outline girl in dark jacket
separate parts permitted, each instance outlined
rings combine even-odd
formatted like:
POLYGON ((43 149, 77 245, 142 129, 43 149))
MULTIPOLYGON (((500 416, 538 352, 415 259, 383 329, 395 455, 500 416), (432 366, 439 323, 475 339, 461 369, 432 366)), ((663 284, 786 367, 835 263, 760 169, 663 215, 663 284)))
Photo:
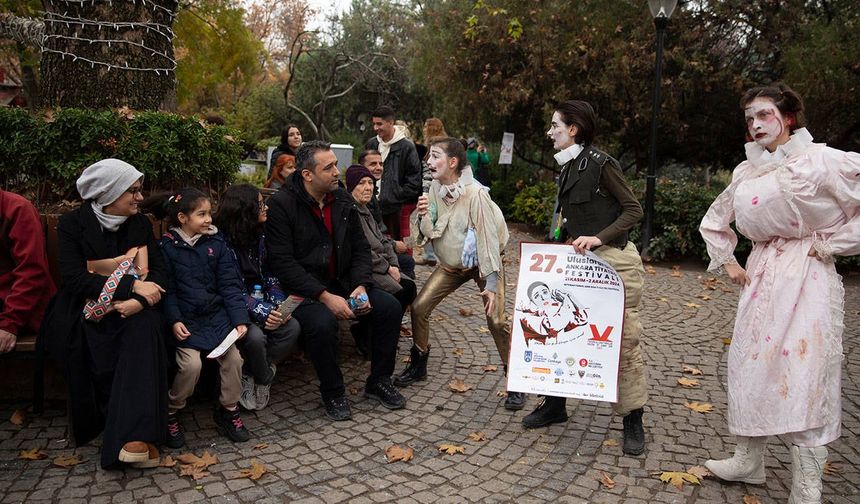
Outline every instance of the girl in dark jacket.
POLYGON ((153 306, 160 301, 166 281, 164 265, 149 220, 139 212, 143 174, 131 165, 117 159, 105 159, 86 168, 76 182, 84 202, 80 207, 62 216, 57 227, 62 286, 47 309, 39 342, 62 362, 68 384, 72 428, 77 446, 87 443, 103 431, 101 466, 106 469, 125 461, 137 467, 156 467, 160 461, 156 444, 163 442, 167 408, 167 379, 161 315, 153 306), (135 268, 124 257, 133 255, 135 268))
MULTIPOLYGON (((220 345, 234 329, 240 338, 246 334, 249 319, 243 296, 242 280, 238 274, 224 238, 211 223, 211 205, 209 199, 199 190, 187 188, 169 196, 163 205, 171 228, 162 238, 161 247, 169 274, 168 286, 165 298, 165 315, 177 343, 176 359, 178 371, 169 393, 168 430, 167 445, 175 449, 184 445, 184 436, 177 414, 185 405, 199 378, 201 367, 201 352, 208 353, 220 345)), ((241 390, 241 370, 243 362, 235 343, 217 358, 220 368, 220 407, 215 410, 214 417, 217 427, 233 441, 247 441, 250 436, 239 415, 238 402, 241 390)))
POLYGON ((249 316, 254 323, 249 325, 247 334, 240 344, 245 363, 243 372, 240 405, 248 410, 261 410, 268 404, 271 385, 276 375, 276 365, 285 359, 296 348, 301 330, 298 321, 289 314, 282 314, 278 307, 288 299, 278 280, 271 273, 268 266, 263 226, 267 218, 267 207, 260 190, 248 183, 229 186, 221 199, 215 221, 228 242, 237 271, 243 279, 243 292, 249 316), (254 297, 256 287, 260 287, 258 297, 254 297))

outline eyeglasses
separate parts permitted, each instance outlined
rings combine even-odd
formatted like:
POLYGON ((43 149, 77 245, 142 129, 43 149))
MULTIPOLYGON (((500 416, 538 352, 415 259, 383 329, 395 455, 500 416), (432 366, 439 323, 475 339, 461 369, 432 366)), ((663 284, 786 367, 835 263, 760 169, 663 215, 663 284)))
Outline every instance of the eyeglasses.
POLYGON ((136 187, 130 187, 130 188, 125 191, 133 196, 136 196, 142 192, 142 188, 143 187, 140 186, 136 187))

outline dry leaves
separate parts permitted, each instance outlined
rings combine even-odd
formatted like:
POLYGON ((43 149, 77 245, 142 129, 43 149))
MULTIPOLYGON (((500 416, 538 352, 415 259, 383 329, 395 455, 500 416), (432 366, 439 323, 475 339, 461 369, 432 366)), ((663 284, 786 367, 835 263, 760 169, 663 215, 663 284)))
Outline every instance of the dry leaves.
POLYGON ((474 314, 473 310, 465 308, 460 308, 458 313, 462 316, 466 317, 471 316, 474 314))
POLYGON ((180 476, 191 476, 194 481, 204 478, 210 474, 205 470, 210 466, 218 463, 217 456, 211 455, 208 451, 204 451, 203 455, 199 457, 192 453, 179 454, 175 459, 183 464, 180 467, 180 476))
POLYGON ((498 397, 505 398, 508 396, 507 391, 503 390, 499 390, 496 394, 498 397))
POLYGON ((684 276, 680 269, 680 266, 674 265, 676 266, 672 266, 672 271, 671 276, 674 277, 680 277, 684 276))
POLYGON ((702 281, 702 285, 704 289, 709 290, 716 290, 717 288, 717 284, 723 282, 721 282, 715 277, 710 277, 702 281))
POLYGON ((701 305, 691 302, 689 302, 684 304, 684 306, 690 308, 697 308, 701 307, 701 305))
POLYGON ((486 372, 494 372, 498 370, 497 366, 495 365, 488 364, 483 367, 483 371, 486 372))
POLYGON ((196 481, 210 475, 210 473, 203 468, 188 464, 180 466, 180 476, 189 476, 196 481))
POLYGON ((670 302, 670 299, 665 297, 661 297, 657 299, 659 300, 657 301, 664 302, 670 302))
POLYGON ((707 295, 703 294, 699 294, 699 295, 694 296, 704 301, 707 301, 711 299, 711 297, 707 295))
POLYGON ((405 326, 406 325, 401 325, 400 328, 400 336, 403 337, 410 337, 412 336, 412 332, 410 328, 405 326))
POLYGON ((41 460, 47 458, 48 454, 44 452, 41 448, 32 448, 34 449, 20 451, 18 457, 19 459, 28 460, 41 460))
POLYGON ((657 273, 656 269, 652 266, 651 265, 647 265, 645 268, 646 273, 653 275, 656 275, 657 273))
POLYGON ((65 454, 57 457, 53 459, 52 463, 57 466, 67 468, 77 465, 86 461, 75 454, 65 454))
POLYGON ((118 114, 121 118, 129 120, 134 119, 135 115, 134 111, 126 105, 116 110, 118 114))
POLYGON ((265 466, 257 460, 253 459, 250 468, 241 470, 239 474, 239 478, 248 478, 252 480, 259 480, 264 474, 268 472, 265 466))
POLYGON ((757 497, 753 495, 744 495, 742 502, 744 504, 761 504, 761 503, 757 497))
POLYGON ((486 441, 486 434, 482 431, 477 431, 469 433, 468 437, 472 440, 477 442, 482 441, 486 441))
POLYGON ((414 454, 414 450, 410 447, 404 448, 398 445, 392 445, 385 450, 385 456, 389 464, 397 461, 401 461, 406 462, 413 459, 414 454))
POLYGON ((358 395, 362 392, 360 387, 355 385, 352 385, 347 388, 348 393, 353 396, 358 395))
POLYGON ((706 467, 702 466, 693 466, 688 468, 686 472, 695 476, 701 480, 712 475, 712 474, 706 467))
POLYGON ((411 362, 411 358, 410 356, 406 356, 401 359, 402 364, 403 363, 407 363, 407 364, 411 362))
POLYGON ((20 426, 23 425, 27 418, 27 409, 20 409, 14 411, 10 418, 10 422, 14 425, 20 426))
POLYGON ((464 354, 464 350, 461 348, 455 348, 452 352, 453 355, 458 357, 463 355, 464 354))
POLYGON ((619 446, 619 442, 617 440, 613 439, 608 439, 603 441, 602 446, 607 448, 610 447, 615 447, 619 446))
POLYGON ((678 490, 682 490, 684 482, 687 482, 693 484, 700 484, 699 478, 686 472, 676 472, 664 472, 660 473, 659 479, 664 482, 669 483, 676 487, 678 490))
POLYGON ((445 443, 438 446, 438 451, 446 453, 449 455, 460 453, 461 454, 465 454, 465 448, 462 446, 445 443))
POLYGON ((685 378, 678 378, 677 383, 683 387, 688 388, 698 388, 700 385, 698 380, 685 378))
POLYGON ((688 373, 694 376, 702 376, 703 372, 699 369, 691 366, 685 365, 684 364, 682 371, 684 373, 688 373))
POLYGON ((478 328, 478 332, 481 333, 488 333, 490 332, 488 328, 485 326, 481 326, 478 328))
POLYGON ((474 388, 473 386, 468 384, 463 380, 459 378, 454 378, 449 384, 449 389, 455 392, 460 393, 464 393, 474 388))
POLYGON ((256 445, 253 448, 253 450, 263 450, 269 447, 267 443, 261 443, 256 445))
POLYGON ((689 403, 685 401, 684 406, 696 412, 703 413, 709 413, 714 411, 713 405, 709 403, 703 403, 695 402, 689 403))
POLYGON ((842 470, 841 465, 837 462, 833 462, 827 461, 823 469, 824 474, 829 475, 834 475, 841 474, 842 470))
POLYGON ((730 337, 725 337, 727 338, 722 338, 722 340, 723 344, 727 346, 732 344, 732 338, 730 337))
POLYGON ((600 476, 599 480, 602 485, 607 489, 611 489, 615 486, 615 482, 611 478, 609 474, 604 471, 600 471, 600 476))
POLYGON ((46 108, 43 114, 43 118, 45 123, 52 123, 56 120, 54 116, 54 111, 50 108, 46 108))
POLYGON ((162 459, 160 463, 160 467, 166 467, 168 468, 176 466, 176 462, 169 454, 162 459))

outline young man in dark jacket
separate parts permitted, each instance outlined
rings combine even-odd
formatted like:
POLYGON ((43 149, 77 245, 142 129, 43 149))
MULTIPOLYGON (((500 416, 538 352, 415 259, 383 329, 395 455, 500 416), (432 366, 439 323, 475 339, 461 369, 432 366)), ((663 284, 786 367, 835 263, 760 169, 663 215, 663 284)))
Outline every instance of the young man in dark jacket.
POLYGON ((396 240, 402 240, 409 235, 409 217, 415 207, 422 190, 422 165, 413 142, 406 136, 407 132, 403 126, 395 125, 395 113, 390 107, 382 106, 372 113, 373 128, 377 135, 366 142, 365 148, 380 152, 383 163, 382 179, 379 183, 379 203, 384 222, 391 236, 396 240))
POLYGON ((302 145, 296 156, 297 171, 286 181, 285 186, 268 200, 268 219, 266 225, 267 245, 272 273, 278 278, 286 293, 299 295, 307 299, 292 312, 303 328, 301 341, 316 370, 320 383, 320 389, 327 416, 334 420, 349 420, 351 415, 341 372, 337 364, 337 344, 338 320, 369 317, 371 332, 371 372, 366 383, 365 396, 377 399, 388 409, 401 409, 407 401, 391 383, 401 318, 400 305, 394 297, 380 289, 372 288, 371 252, 360 223, 358 212, 351 196, 338 186, 339 174, 336 157, 327 142, 313 141, 302 145), (347 297, 355 301, 351 309, 347 297))

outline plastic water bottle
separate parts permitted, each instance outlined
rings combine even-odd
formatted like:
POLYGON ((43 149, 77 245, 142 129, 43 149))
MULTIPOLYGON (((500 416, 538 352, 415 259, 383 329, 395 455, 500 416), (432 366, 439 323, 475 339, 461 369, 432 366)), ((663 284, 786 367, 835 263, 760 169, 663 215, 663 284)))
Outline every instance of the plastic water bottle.
POLYGON ((357 296, 348 298, 347 302, 350 309, 354 312, 359 307, 365 304, 368 300, 367 295, 362 293, 357 296))
POLYGON ((262 286, 260 285, 254 285, 253 287, 253 291, 251 295, 253 298, 259 301, 263 301, 265 300, 265 296, 262 290, 262 286))

